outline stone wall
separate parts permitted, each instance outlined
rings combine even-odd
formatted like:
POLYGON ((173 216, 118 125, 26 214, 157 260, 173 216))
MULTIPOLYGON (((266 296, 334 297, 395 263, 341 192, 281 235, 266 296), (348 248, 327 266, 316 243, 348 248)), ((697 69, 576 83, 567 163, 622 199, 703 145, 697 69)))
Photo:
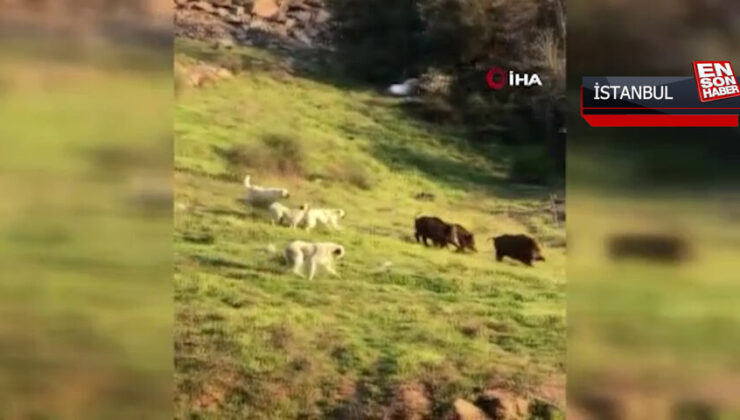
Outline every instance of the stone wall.
POLYGON ((251 44, 263 42, 290 42, 310 47, 325 47, 329 46, 332 17, 323 0, 176 0, 175 23, 176 35, 194 38, 232 42, 243 44, 251 44))

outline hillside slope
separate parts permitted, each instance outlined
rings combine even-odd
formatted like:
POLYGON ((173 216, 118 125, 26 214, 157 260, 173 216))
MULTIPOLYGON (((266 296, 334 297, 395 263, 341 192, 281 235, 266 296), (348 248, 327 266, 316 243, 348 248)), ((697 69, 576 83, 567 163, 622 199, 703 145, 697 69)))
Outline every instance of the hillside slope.
POLYGON ((509 184, 505 178, 507 160, 492 162, 467 147, 456 128, 441 128, 409 118, 396 101, 369 89, 353 86, 311 67, 255 49, 239 48, 224 52, 190 41, 177 41, 176 66, 180 75, 175 125, 175 215, 176 373, 178 418, 195 413, 219 413, 218 418, 377 418, 392 414, 411 419, 414 412, 437 418, 447 414, 456 398, 474 399, 481 389, 499 388, 562 405, 565 349, 565 281, 564 230, 551 224, 544 207, 548 191, 509 184), (284 204, 343 208, 347 213, 340 233, 318 229, 311 234, 269 224, 266 215, 245 205, 242 177, 249 172, 254 183, 288 188, 292 195, 284 204), (347 256, 338 266, 342 279, 321 275, 310 282, 288 273, 279 252, 292 239, 334 241, 347 247, 347 256), (413 219, 420 214, 432 214, 464 225, 477 236, 479 254, 463 254, 425 247, 413 241, 413 219), (547 262, 530 269, 512 261, 495 262, 487 238, 494 234, 529 232, 542 241, 547 262), (197 88, 186 85, 193 72, 206 64, 229 67, 236 75, 197 88), (415 199, 422 192, 433 194, 432 202, 415 199))

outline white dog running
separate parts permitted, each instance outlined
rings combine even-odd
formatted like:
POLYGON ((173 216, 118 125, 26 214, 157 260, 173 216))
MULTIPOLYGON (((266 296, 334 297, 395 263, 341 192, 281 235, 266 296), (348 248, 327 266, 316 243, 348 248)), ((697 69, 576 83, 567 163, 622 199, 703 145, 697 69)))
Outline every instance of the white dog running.
POLYGON ((339 230, 341 228, 339 225, 339 220, 345 216, 344 210, 338 209, 309 209, 305 216, 305 227, 306 231, 309 231, 316 227, 319 223, 325 226, 339 230))
POLYGON ((309 208, 308 204, 304 203, 299 209, 292 209, 278 202, 269 205, 269 209, 271 217, 271 224, 280 223, 287 223, 290 227, 295 228, 299 225, 305 216, 309 208))

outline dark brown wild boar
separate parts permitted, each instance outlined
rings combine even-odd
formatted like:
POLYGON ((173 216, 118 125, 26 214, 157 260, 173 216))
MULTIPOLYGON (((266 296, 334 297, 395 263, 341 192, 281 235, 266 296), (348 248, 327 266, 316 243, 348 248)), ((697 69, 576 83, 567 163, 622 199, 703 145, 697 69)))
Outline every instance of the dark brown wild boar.
POLYGON ((532 261, 545 261, 538 244, 533 238, 523 234, 511 235, 506 234, 492 238, 497 261, 501 261, 505 256, 521 262, 532 267, 532 261))
POLYGON ((440 247, 445 247, 451 242, 456 248, 461 249, 457 239, 456 228, 452 225, 445 222, 437 217, 422 216, 415 220, 415 238, 418 243, 423 240, 424 246, 429 246, 427 239, 431 240, 434 245, 440 247))

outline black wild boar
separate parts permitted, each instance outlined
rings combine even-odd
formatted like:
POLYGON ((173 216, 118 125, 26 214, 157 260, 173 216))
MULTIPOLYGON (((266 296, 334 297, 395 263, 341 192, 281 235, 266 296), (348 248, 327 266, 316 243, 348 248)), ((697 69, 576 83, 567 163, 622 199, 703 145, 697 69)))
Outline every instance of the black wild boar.
POLYGON ((429 246, 427 239, 431 240, 434 245, 440 247, 445 247, 451 242, 456 248, 461 249, 457 240, 456 227, 443 221, 437 217, 422 216, 415 220, 415 238, 418 243, 423 240, 424 246, 429 246))
POLYGON ((537 242, 532 238, 524 234, 510 235, 507 234, 492 238, 497 261, 501 261, 505 256, 521 262, 532 267, 532 261, 545 261, 537 242))

